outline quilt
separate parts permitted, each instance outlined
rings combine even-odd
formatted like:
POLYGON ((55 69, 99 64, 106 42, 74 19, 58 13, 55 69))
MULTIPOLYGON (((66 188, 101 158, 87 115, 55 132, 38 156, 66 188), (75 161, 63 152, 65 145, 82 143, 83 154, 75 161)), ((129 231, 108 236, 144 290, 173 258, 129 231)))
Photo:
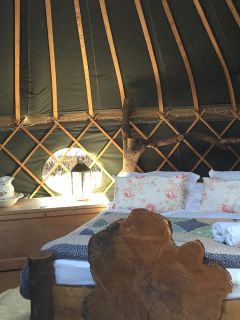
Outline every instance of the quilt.
MULTIPOLYGON (((170 222, 171 222, 174 240, 177 245, 181 245, 188 241, 192 241, 197 239, 201 241, 205 248, 205 263, 217 263, 226 268, 240 268, 240 248, 232 247, 217 242, 212 239, 212 224, 217 220, 202 218, 191 218, 178 215, 177 217, 167 217, 170 222)), ((52 241, 44 245, 40 250, 48 250, 52 252, 54 256, 54 259, 67 259, 88 260, 88 242, 92 235, 95 234, 104 229, 117 220, 127 218, 130 212, 120 212, 104 211, 96 217, 70 233, 62 237, 52 241)), ((20 291, 23 296, 28 299, 30 298, 29 285, 29 271, 27 265, 22 271, 20 291)))

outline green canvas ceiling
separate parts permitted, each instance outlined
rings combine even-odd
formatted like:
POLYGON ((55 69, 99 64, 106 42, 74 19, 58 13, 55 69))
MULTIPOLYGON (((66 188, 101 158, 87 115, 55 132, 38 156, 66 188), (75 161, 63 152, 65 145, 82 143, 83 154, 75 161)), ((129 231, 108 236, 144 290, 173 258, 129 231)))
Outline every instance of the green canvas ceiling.
MULTIPOLYGON (((15 175, 14 183, 17 191, 36 196, 46 195, 42 183, 42 169, 50 154, 62 148, 70 147, 76 138, 81 135, 80 143, 90 152, 98 156, 106 172, 102 189, 112 195, 114 177, 122 168, 121 112, 123 97, 129 97, 139 118, 133 120, 137 126, 133 134, 146 138, 153 133, 154 137, 167 137, 190 130, 223 137, 239 136, 240 78, 240 46, 239 19, 240 0, 16 0, 0 0, 0 175, 15 175), (191 112, 191 118, 181 118, 181 114, 191 112), (155 116, 148 117, 154 110, 155 116), (142 119, 141 112, 146 112, 142 119)), ((178 170, 193 171, 205 176, 210 169, 240 169, 240 145, 228 147, 227 152, 208 143, 187 139, 179 145, 147 150, 138 163, 143 171, 159 170, 178 170)))
MULTIPOLYGON (((44 0, 20 0, 20 91, 21 95, 20 106, 21 117, 28 115, 52 114, 52 89, 50 61, 45 4, 44 0)), ((126 97, 131 97, 133 105, 139 107, 158 107, 158 100, 153 68, 134 0, 106 0, 105 3, 126 97)), ((169 0, 168 3, 191 67, 200 107, 204 105, 231 105, 230 97, 225 74, 221 63, 192 0, 169 0)), ((51 0, 57 91, 57 106, 59 114, 71 112, 88 111, 88 104, 84 71, 73 0, 51 0)), ((166 15, 162 1, 154 0, 141 0, 141 4, 154 53, 161 82, 164 108, 188 108, 194 106, 189 80, 184 63, 166 15)), ((116 74, 103 20, 99 0, 80 0, 80 6, 89 71, 93 107, 94 111, 112 108, 121 108, 121 102, 116 74)), ((240 103, 240 38, 238 24, 225 0, 201 0, 200 4, 202 8, 223 56, 230 75, 236 103, 240 103)), ((14 0, 0 0, 0 115, 14 115, 14 0)), ((240 0, 232 1, 237 11, 240 7, 240 0)))

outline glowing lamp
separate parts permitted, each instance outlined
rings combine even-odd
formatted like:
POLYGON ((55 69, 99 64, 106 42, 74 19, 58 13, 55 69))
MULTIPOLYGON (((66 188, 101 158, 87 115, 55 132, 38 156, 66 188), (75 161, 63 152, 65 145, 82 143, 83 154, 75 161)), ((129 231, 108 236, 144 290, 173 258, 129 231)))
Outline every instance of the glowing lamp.
POLYGON ((73 168, 71 171, 71 179, 72 193, 73 197, 77 199, 78 200, 85 200, 89 199, 92 190, 91 185, 91 169, 85 164, 81 162, 78 162, 73 168))

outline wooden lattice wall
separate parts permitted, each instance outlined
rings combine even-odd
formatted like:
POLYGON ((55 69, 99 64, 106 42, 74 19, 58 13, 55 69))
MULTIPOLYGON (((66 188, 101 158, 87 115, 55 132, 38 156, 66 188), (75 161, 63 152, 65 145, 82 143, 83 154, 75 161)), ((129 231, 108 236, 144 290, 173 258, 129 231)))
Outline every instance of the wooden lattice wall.
MULTIPOLYGON (((81 55, 83 63, 87 97, 87 112, 74 112, 66 114, 60 114, 58 108, 58 90, 52 14, 52 5, 51 0, 45 0, 45 7, 51 77, 52 101, 52 115, 31 115, 23 116, 21 112, 20 58, 21 0, 15 0, 14 66, 15 110, 15 116, 0 116, 0 124, 3 133, 11 128, 6 137, 0 144, 1 151, 17 164, 17 169, 7 173, 17 177, 22 170, 38 185, 32 193, 31 197, 36 196, 40 189, 44 189, 49 195, 54 196, 53 192, 48 188, 43 180, 28 168, 28 163, 32 156, 40 149, 49 156, 53 156, 53 150, 49 150, 43 143, 58 129, 71 140, 70 149, 77 146, 88 152, 81 142, 85 134, 93 127, 104 135, 107 141, 103 148, 96 156, 91 165, 102 158, 108 148, 114 146, 121 157, 123 153, 122 144, 118 142, 121 135, 121 109, 94 110, 91 80, 89 72, 89 63, 84 34, 84 29, 81 12, 81 1, 73 0, 81 55), (18 132, 23 132, 34 142, 34 146, 26 157, 20 160, 8 146, 15 138, 18 132), (85 127, 79 133, 77 138, 72 135, 66 127, 65 123, 75 123, 83 122, 85 127), (30 129, 38 124, 49 126, 48 132, 39 140, 30 129), (113 121, 116 128, 114 134, 110 135, 104 124, 107 120, 113 121)), ((188 134, 200 126, 202 131, 206 131, 214 138, 223 139, 230 136, 238 136, 240 115, 236 99, 236 94, 229 70, 220 46, 199 0, 193 0, 193 3, 215 52, 224 74, 229 94, 230 105, 203 106, 199 104, 199 99, 191 63, 170 7, 169 1, 162 0, 162 4, 165 14, 170 26, 186 71, 192 95, 192 108, 176 109, 167 108, 164 103, 161 80, 161 76, 142 3, 140 0, 134 0, 135 9, 142 29, 154 76, 158 102, 157 108, 135 108, 131 121, 131 125, 137 136, 148 139, 160 132, 163 127, 169 136, 181 133, 185 137, 183 141, 171 146, 165 153, 161 148, 154 148, 154 156, 159 157, 159 165, 152 169, 159 170, 165 169, 165 165, 172 170, 180 169, 172 159, 180 147, 184 145, 194 157, 194 162, 190 166, 190 171, 198 171, 199 166, 203 164, 208 169, 219 169, 218 165, 209 161, 208 156, 214 151, 216 143, 205 143, 205 147, 200 151, 192 141, 188 138, 188 134), (153 124, 150 131, 143 129, 142 125, 146 125, 151 122, 153 124), (183 131, 179 132, 179 122, 186 123, 183 131), (222 125, 215 127, 214 122, 222 125)), ((122 104, 126 96, 125 86, 112 31, 106 0, 99 0, 99 4, 118 85, 119 92, 122 104)), ((231 154, 232 160, 226 164, 225 170, 233 170, 238 168, 240 161, 240 152, 238 146, 229 144, 224 152, 231 154)), ((226 0, 226 3, 235 23, 240 27, 240 19, 234 1, 226 0)), ((110 181, 103 192, 107 192, 114 184, 113 173, 106 167, 101 167, 103 171, 110 181)), ((57 166, 61 166, 68 173, 68 169, 57 159, 57 166)), ((144 171, 144 166, 139 165, 139 171, 144 171)))
MULTIPOLYGON (((230 111, 218 110, 218 114, 213 110, 202 110, 200 114, 192 112, 187 113, 186 109, 180 118, 170 112, 164 116, 155 111, 149 112, 149 110, 144 114, 143 112, 135 113, 130 122, 132 128, 136 136, 147 140, 152 137, 161 135, 161 130, 167 132, 167 136, 170 137, 180 133, 185 136, 182 142, 169 146, 167 151, 163 148, 153 148, 153 152, 151 156, 155 158, 155 162, 160 164, 151 170, 163 170, 167 167, 170 170, 180 170, 182 166, 179 167, 172 159, 182 144, 188 150, 186 154, 190 153, 191 157, 195 159, 193 164, 189 159, 189 154, 184 161, 187 163, 190 161, 188 169, 197 173, 200 165, 205 164, 206 172, 211 169, 219 169, 218 158, 215 159, 215 163, 208 160, 208 156, 218 148, 222 149, 222 154, 231 155, 231 161, 227 163, 223 169, 233 170, 238 168, 240 163, 240 152, 238 146, 230 144, 226 146, 220 144, 216 146, 217 139, 224 142, 224 138, 232 137, 236 133, 236 129, 239 128, 240 115, 230 111), (213 143, 209 142, 203 142, 204 147, 203 152, 199 151, 197 145, 200 141, 193 141, 188 137, 188 133, 199 132, 199 127, 201 127, 201 132, 205 132, 214 139, 216 139, 213 143), (178 129, 181 123, 184 123, 185 130, 180 132, 178 129), (144 128, 148 127, 152 128, 147 133, 144 128), (222 124, 216 128, 216 123, 222 124)), ((74 147, 80 147, 91 157, 93 156, 81 142, 84 137, 89 131, 93 127, 103 134, 106 140, 105 144, 92 160, 91 167, 99 160, 98 164, 106 176, 110 179, 110 183, 106 186, 104 192, 108 192, 114 183, 113 172, 106 167, 101 165, 101 159, 110 147, 114 146, 117 153, 122 157, 123 151, 121 140, 121 114, 117 111, 110 114, 101 115, 97 113, 94 117, 88 116, 87 120, 82 119, 84 122, 84 127, 77 136, 71 134, 66 126, 67 122, 63 119, 60 121, 53 119, 47 133, 39 140, 34 134, 26 120, 20 123, 7 134, 7 138, 0 145, 3 152, 12 160, 16 163, 17 169, 10 173, 14 176, 17 177, 21 170, 25 171, 34 181, 38 185, 32 193, 31 197, 35 196, 42 187, 49 195, 54 196, 53 192, 45 185, 45 181, 50 174, 60 166, 67 172, 70 172, 62 163, 66 154, 60 159, 54 158, 57 162, 56 166, 50 171, 48 176, 43 180, 28 168, 28 163, 33 155, 41 149, 48 157, 53 156, 53 152, 43 144, 55 132, 59 130, 70 139, 69 150, 74 147), (7 147, 15 138, 18 132, 22 132, 32 140, 35 145, 26 157, 20 161, 14 154, 14 151, 7 147), (115 132, 110 135, 106 129, 104 123, 107 118, 114 121, 115 132)), ((139 165, 138 170, 144 171, 144 163, 143 166, 139 165)), ((121 171, 121 163, 118 170, 121 171)))

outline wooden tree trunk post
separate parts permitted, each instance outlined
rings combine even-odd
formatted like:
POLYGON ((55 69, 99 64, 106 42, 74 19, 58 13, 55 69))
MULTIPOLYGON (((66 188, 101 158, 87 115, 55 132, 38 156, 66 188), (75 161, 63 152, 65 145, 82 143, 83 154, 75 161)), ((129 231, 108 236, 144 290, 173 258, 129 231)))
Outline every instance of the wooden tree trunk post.
POLYGON ((82 314, 84 320, 160 320, 220 320, 222 303, 227 294, 231 291, 231 279, 229 274, 226 270, 215 264, 203 264, 204 249, 200 241, 192 241, 179 247, 175 245, 171 233, 171 227, 166 218, 143 209, 134 209, 128 218, 114 223, 91 238, 89 244, 89 259, 91 270, 96 286, 85 300, 83 305, 82 314))
POLYGON ((140 138, 133 138, 131 133, 130 118, 131 114, 133 110, 130 105, 130 100, 126 98, 122 109, 122 126, 123 148, 123 171, 127 172, 131 172, 136 171, 138 161, 143 152, 148 148, 154 148, 162 146, 176 143, 181 141, 185 138, 183 135, 179 135, 163 139, 156 139, 152 138, 147 140, 140 138))
POLYGON ((132 172, 136 171, 138 161, 141 155, 145 149, 145 148, 143 145, 140 149, 136 149, 136 140, 132 138, 127 138, 124 144, 123 164, 123 171, 128 172, 132 172))
POLYGON ((40 251, 37 255, 29 257, 28 262, 29 266, 30 278, 31 306, 31 320, 53 320, 52 286, 53 280, 53 256, 51 252, 45 251, 40 251))
POLYGON ((169 145, 181 142, 186 138, 192 138, 198 140, 204 141, 211 144, 221 148, 225 149, 231 144, 236 144, 240 143, 240 137, 231 137, 227 138, 215 137, 204 133, 196 132, 188 132, 185 136, 181 134, 162 139, 160 138, 155 139, 152 137, 149 139, 133 138, 131 130, 130 119, 133 109, 130 104, 130 100, 127 98, 125 98, 122 110, 122 127, 123 149, 123 171, 127 172, 131 172, 136 171, 138 161, 143 152, 148 148, 157 148, 161 146, 169 145))

